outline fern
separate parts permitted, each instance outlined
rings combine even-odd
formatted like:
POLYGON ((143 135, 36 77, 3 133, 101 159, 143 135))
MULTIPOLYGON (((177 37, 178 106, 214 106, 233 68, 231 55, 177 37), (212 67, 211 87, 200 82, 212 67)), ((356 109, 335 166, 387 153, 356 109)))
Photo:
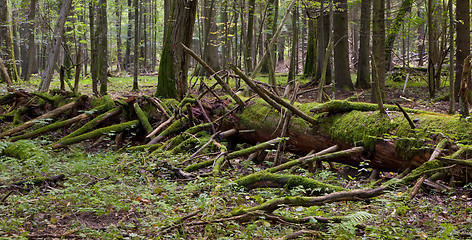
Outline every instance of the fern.
POLYGON ((352 222, 356 225, 357 225, 364 222, 366 220, 374 218, 375 215, 364 211, 358 211, 360 212, 356 212, 347 216, 346 215, 346 220, 350 222, 352 222))

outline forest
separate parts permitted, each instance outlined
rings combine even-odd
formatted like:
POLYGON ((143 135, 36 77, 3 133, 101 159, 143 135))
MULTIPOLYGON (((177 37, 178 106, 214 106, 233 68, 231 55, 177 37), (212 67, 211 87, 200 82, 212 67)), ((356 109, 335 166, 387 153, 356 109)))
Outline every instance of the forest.
POLYGON ((470 105, 472 101, 470 24, 471 6, 468 0, 144 0, 0 0, 0 239, 472 239, 472 125, 470 105))

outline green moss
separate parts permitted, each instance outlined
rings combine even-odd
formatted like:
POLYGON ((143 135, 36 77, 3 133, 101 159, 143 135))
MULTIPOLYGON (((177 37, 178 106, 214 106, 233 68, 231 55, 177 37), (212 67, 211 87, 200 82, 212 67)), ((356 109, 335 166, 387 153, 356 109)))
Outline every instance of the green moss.
POLYGON ((156 143, 158 144, 145 145, 141 145, 125 148, 121 149, 118 151, 119 153, 126 152, 144 152, 144 151, 148 152, 152 152, 156 150, 157 149, 162 146, 162 143, 156 143))
POLYGON ((322 195, 328 193, 347 190, 341 187, 317 181, 313 179, 297 175, 281 174, 276 174, 265 172, 261 172, 253 174, 240 178, 234 182, 239 185, 244 187, 249 188, 255 183, 262 182, 270 182, 279 184, 287 189, 291 189, 303 186, 305 190, 309 190, 313 195, 322 195))
POLYGON ((60 142, 66 139, 81 135, 82 134, 92 129, 93 128, 108 114, 119 109, 119 107, 115 108, 114 108, 100 115, 88 122, 84 125, 78 129, 68 135, 60 140, 59 142, 60 142))
MULTIPOLYGON (((377 110, 377 105, 365 103, 355 103, 344 101, 332 101, 327 104, 310 103, 306 104, 295 103, 296 107, 305 112, 310 109, 322 106, 329 106, 335 109, 342 110, 343 114, 314 114, 319 124, 314 126, 297 117, 292 117, 290 131, 295 134, 299 133, 305 134, 311 131, 311 134, 326 132, 333 140, 363 146, 367 150, 372 150, 378 141, 383 140, 395 142, 396 153, 405 159, 410 159, 413 155, 422 154, 444 137, 451 139, 457 143, 466 144, 472 144, 472 123, 461 119, 457 116, 444 115, 411 109, 406 109, 410 114, 410 118, 419 120, 416 124, 416 129, 412 130, 405 118, 400 112, 389 112, 389 117, 380 115, 377 110), (361 111, 351 109, 363 109, 361 111)), ((279 121, 281 114, 266 104, 263 100, 257 99, 252 101, 239 116, 241 124, 249 128, 273 131, 275 124, 279 121)), ((386 105, 389 110, 396 110, 398 106, 386 105)))
POLYGON ((141 122, 138 120, 134 120, 128 122, 117 124, 102 128, 80 135, 62 140, 58 143, 52 146, 54 148, 62 147, 65 146, 80 142, 87 139, 98 137, 102 135, 112 133, 124 131, 124 130, 138 126, 141 122))
MULTIPOLYGON (((347 112, 355 110, 362 111, 378 111, 378 106, 377 104, 361 102, 352 102, 344 100, 333 100, 326 103, 315 106, 310 111, 320 112, 318 111, 324 111, 332 113, 338 113, 347 112)), ((392 111, 399 111, 400 109, 395 105, 384 104, 384 107, 392 111)), ((416 113, 425 113, 425 111, 413 109, 404 108, 405 112, 416 113)))
POLYGON ((374 146, 377 141, 377 138, 381 138, 386 134, 391 134, 391 131, 395 129, 400 123, 398 118, 391 120, 383 116, 378 112, 368 113, 357 111, 351 111, 351 112, 331 117, 331 122, 328 119, 329 133, 332 138, 340 141, 362 145, 367 150, 373 150, 374 146))
POLYGON ((93 109, 87 112, 97 112, 106 111, 115 107, 115 103, 113 99, 110 96, 106 95, 105 96, 98 98, 93 98, 91 101, 91 106, 93 109))
POLYGON ((421 166, 415 169, 405 177, 401 179, 392 179, 385 183, 383 186, 393 189, 400 185, 412 183, 414 181, 424 175, 430 176, 443 167, 443 163, 439 160, 438 159, 434 159, 434 160, 423 163, 421 166))
POLYGON ((47 152, 32 141, 28 140, 21 140, 13 143, 8 143, 6 147, 3 149, 2 154, 11 157, 26 161, 27 160, 34 160, 36 164, 41 164, 52 158, 47 152))
POLYGON ((206 167, 210 166, 214 163, 215 159, 211 159, 209 160, 208 160, 191 165, 185 168, 184 169, 185 172, 193 172, 206 167))
POLYGON ((171 150, 168 152, 172 155, 176 155, 175 154, 187 152, 199 145, 203 145, 204 143, 208 142, 209 138, 208 134, 205 133, 205 132, 201 132, 195 136, 193 136, 187 137, 187 139, 181 142, 171 150))
POLYGON ((137 116, 145 130, 146 130, 147 134, 150 134, 153 130, 153 129, 150 124, 148 118, 147 114, 143 111, 137 102, 135 103, 134 104, 134 108, 137 116))

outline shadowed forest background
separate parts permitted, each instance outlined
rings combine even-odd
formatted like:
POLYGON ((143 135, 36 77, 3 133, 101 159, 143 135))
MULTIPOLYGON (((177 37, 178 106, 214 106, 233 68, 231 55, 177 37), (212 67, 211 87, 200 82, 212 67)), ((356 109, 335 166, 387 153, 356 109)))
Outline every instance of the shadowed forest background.
POLYGON ((0 235, 7 239, 118 238, 141 239, 288 239, 304 237, 310 239, 470 239, 472 203, 471 179, 472 129, 469 106, 472 99, 470 36, 470 0, 232 0, 61 0, 0 0, 0 235))

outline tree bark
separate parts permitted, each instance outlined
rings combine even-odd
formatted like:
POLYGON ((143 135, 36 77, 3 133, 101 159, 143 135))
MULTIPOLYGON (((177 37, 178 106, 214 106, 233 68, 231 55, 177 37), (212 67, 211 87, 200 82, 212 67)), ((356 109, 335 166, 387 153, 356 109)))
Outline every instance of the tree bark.
POLYGON ((37 0, 31 0, 30 5, 30 9, 27 18, 28 22, 24 24, 24 29, 25 37, 27 40, 27 44, 24 48, 26 49, 24 57, 23 55, 24 63, 24 69, 22 69, 22 77, 25 81, 29 81, 35 64, 36 64, 35 58, 36 52, 35 35, 34 30, 35 32, 35 23, 37 0))
POLYGON ((299 10, 297 6, 293 6, 292 21, 292 42, 290 58, 290 64, 288 76, 288 82, 289 82, 295 79, 296 73, 296 68, 298 68, 298 63, 297 59, 298 51, 297 52, 298 46, 298 39, 299 31, 298 26, 299 14, 299 10))
POLYGON ((245 67, 246 72, 248 73, 252 72, 253 68, 254 61, 252 56, 253 48, 254 23, 254 22, 255 0, 249 0, 248 11, 248 16, 246 32, 245 51, 244 57, 245 67))
POLYGON ((384 97, 385 87, 385 0, 379 0, 377 1, 373 1, 373 29, 372 62, 372 76, 374 84, 372 88, 372 102, 378 102, 383 101, 384 97), (380 95, 378 100, 376 91, 380 91, 380 95))
POLYGON ((357 77, 356 86, 363 89, 368 89, 371 87, 370 84, 370 36, 371 27, 370 29, 371 21, 371 0, 362 0, 361 5, 360 35, 359 48, 359 56, 357 77))
MULTIPOLYGON (((304 77, 309 78, 314 77, 316 72, 316 64, 315 64, 317 57, 316 44, 317 40, 315 37, 316 27, 316 23, 315 19, 309 18, 308 21, 308 28, 307 45, 307 49, 304 67, 304 71, 303 73, 304 77)), ((278 54, 283 54, 283 52, 281 53, 278 54)))
MULTIPOLYGON (((289 128, 287 132, 286 151, 303 155, 309 154, 312 150, 319 151, 337 145, 342 149, 352 148, 354 144, 358 146, 363 144, 365 151, 361 154, 356 154, 337 158, 332 161, 357 166, 366 159, 370 159, 369 166, 384 171, 402 171, 408 168, 415 168, 421 165, 428 159, 431 152, 429 145, 437 143, 425 139, 431 137, 428 133, 432 130, 448 134, 452 134, 463 140, 470 141, 470 135, 472 131, 471 124, 452 116, 423 112, 412 113, 420 121, 415 130, 419 135, 412 133, 407 121, 405 121, 400 112, 391 112, 390 116, 396 116, 391 120, 382 116, 377 112, 371 112, 376 108, 376 104, 358 103, 350 104, 359 104, 355 109, 363 109, 367 111, 352 111, 345 109, 347 112, 335 114, 334 108, 326 118, 318 118, 322 114, 317 114, 313 117, 318 120, 318 124, 308 124, 299 117, 293 117, 289 128), (386 133, 396 137, 384 139, 386 133)), ((248 104, 244 111, 237 114, 238 122, 237 129, 251 129, 256 131, 249 133, 239 134, 236 138, 250 143, 265 142, 280 134, 281 129, 276 127, 280 119, 280 113, 275 111, 260 100, 255 100, 248 104)), ((234 124, 229 124, 228 128, 234 127, 234 124)), ((388 106, 391 110, 396 108, 388 106)), ((298 107, 302 109, 303 105, 298 107)))
POLYGON ((116 14, 115 12, 117 19, 116 26, 117 36, 116 34, 117 42, 117 69, 119 73, 124 69, 123 65, 122 48, 121 30, 122 16, 122 5, 121 5, 119 0, 115 0, 116 14))
POLYGON ((140 4, 139 0, 134 0, 134 14, 135 18, 134 27, 134 49, 133 80, 133 84, 132 91, 139 91, 138 80, 139 60, 139 53, 140 53, 138 48, 140 43, 140 24, 142 16, 139 12, 139 8, 140 4))
POLYGON ((44 92, 48 90, 53 76, 54 71, 54 67, 57 61, 59 54, 63 36, 64 34, 64 26, 72 4, 72 0, 63 0, 62 5, 55 27, 53 34, 53 38, 50 43, 48 47, 48 52, 49 56, 46 65, 46 69, 44 73, 41 81, 39 90, 44 92))
POLYGON ((108 49, 107 26, 107 0, 100 0, 99 5, 97 9, 97 17, 98 21, 97 24, 97 28, 95 34, 97 34, 97 50, 98 54, 97 59, 97 64, 99 76, 100 86, 100 95, 103 96, 107 94, 108 69, 108 49))
MULTIPOLYGON (((318 57, 315 82, 318 82, 321 78, 322 71, 324 63, 325 62, 324 57, 326 53, 329 41, 329 36, 330 22, 329 13, 325 11, 324 7, 325 7, 323 0, 320 0, 321 4, 321 14, 318 21, 318 31, 319 35, 318 46, 318 57)), ((327 84, 331 83, 331 73, 332 69, 328 67, 325 75, 327 84)))
MULTIPOLYGON (((16 81, 19 79, 17 71, 17 67, 15 63, 15 57, 14 53, 11 26, 11 20, 8 0, 0 0, 0 6, 0 56, 3 60, 8 73, 9 77, 11 81, 16 81)), ((1 80, 6 83, 6 80, 2 76, 1 80)))
MULTIPOLYGON (((455 82, 455 87, 454 91, 456 94, 455 99, 459 99, 459 95, 462 77, 463 67, 465 58, 470 55, 470 18, 469 14, 470 2, 469 0, 458 0, 456 8, 456 47, 455 82)), ((467 81, 470 90, 471 85, 470 75, 467 81)))
MULTIPOLYGON (((128 13, 128 26, 127 30, 126 47, 124 61, 124 68, 128 73, 130 68, 131 60, 131 46, 133 38, 132 35, 132 28, 134 20, 135 19, 133 10, 132 5, 132 1, 128 0, 128 5, 127 9, 128 13)), ((168 2, 167 0, 164 2, 168 2)))
POLYGON ((389 27, 389 32, 390 32, 386 40, 386 53, 385 55, 386 59, 385 61, 386 65, 386 69, 389 70, 392 68, 391 63, 392 56, 394 44, 396 38, 399 32, 407 14, 411 11, 412 1, 410 0, 402 0, 402 2, 397 14, 390 28, 389 27))
MULTIPOLYGON (((221 69, 219 56, 218 51, 219 46, 218 35, 218 30, 216 22, 217 4, 216 0, 204 0, 202 5, 203 9, 203 15, 204 19, 203 24, 204 40, 203 38, 204 45, 203 54, 202 58, 213 70, 218 71, 221 69)), ((199 76, 209 76, 206 70, 200 67, 199 76)))
POLYGON ((334 13, 333 24, 334 62, 336 88, 340 90, 352 90, 353 86, 352 81, 350 75, 349 54, 348 23, 348 13, 347 0, 335 0, 334 2, 336 5, 336 10, 334 13))
POLYGON ((162 52, 159 70, 158 83, 156 92, 156 96, 160 96, 183 99, 183 98, 187 92, 187 74, 189 62, 189 57, 184 50, 180 43, 184 44, 186 46, 191 47, 192 41, 193 29, 195 21, 196 9, 198 4, 197 0, 174 0, 172 8, 172 13, 171 20, 165 24, 167 24, 167 32, 162 52))

